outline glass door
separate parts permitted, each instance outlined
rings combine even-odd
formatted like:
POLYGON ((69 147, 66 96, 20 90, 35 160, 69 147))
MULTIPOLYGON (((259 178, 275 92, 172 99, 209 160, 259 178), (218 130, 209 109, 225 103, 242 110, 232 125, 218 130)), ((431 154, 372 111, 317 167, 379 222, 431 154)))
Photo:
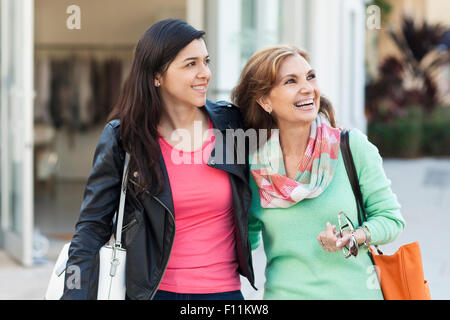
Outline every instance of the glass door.
POLYGON ((0 92, 1 96, 0 105, 1 110, 0 115, 0 142, 1 164, 0 168, 1 192, 1 230, 3 241, 3 246, 8 253, 25 266, 30 266, 33 262, 32 244, 33 224, 33 85, 33 51, 34 37, 33 33, 34 13, 34 0, 1 0, 0 5, 1 22, 0 27, 1 31, 0 64, 1 75, 0 92))

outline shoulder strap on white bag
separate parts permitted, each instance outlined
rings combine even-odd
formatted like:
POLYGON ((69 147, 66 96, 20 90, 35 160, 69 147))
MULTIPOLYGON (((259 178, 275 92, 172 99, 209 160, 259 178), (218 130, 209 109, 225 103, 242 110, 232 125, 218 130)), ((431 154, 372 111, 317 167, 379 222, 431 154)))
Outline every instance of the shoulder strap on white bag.
POLYGON ((119 205, 117 217, 117 226, 116 231, 115 242, 114 246, 117 247, 121 247, 121 240, 122 230, 124 211, 125 202, 127 185, 127 174, 130 157, 128 153, 126 153, 125 158, 121 188, 121 192, 119 205))

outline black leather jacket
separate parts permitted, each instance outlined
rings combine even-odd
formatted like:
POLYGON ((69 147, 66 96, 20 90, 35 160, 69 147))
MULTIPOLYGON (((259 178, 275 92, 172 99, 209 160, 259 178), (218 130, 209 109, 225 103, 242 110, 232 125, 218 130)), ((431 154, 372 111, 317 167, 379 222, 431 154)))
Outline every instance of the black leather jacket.
MULTIPOLYGON (((78 285, 72 285, 73 290, 67 287, 67 281, 70 274, 66 274, 64 293, 62 299, 96 299, 98 282, 98 250, 111 238, 113 227, 113 217, 118 207, 125 154, 120 138, 120 120, 113 120, 107 124, 101 136, 95 152, 92 170, 88 179, 81 208, 80 215, 70 247, 67 267, 76 266, 80 269, 80 281, 78 285)), ((132 299, 152 299, 156 292, 168 263, 175 235, 175 215, 170 186, 162 155, 160 152, 160 164, 162 169, 164 184, 163 189, 156 197, 147 192, 138 196, 128 189, 126 200, 122 234, 123 246, 127 250, 126 269, 126 278, 127 298, 132 299)), ((225 159, 227 154, 236 150, 235 142, 227 144, 225 130, 242 128, 239 111, 234 105, 221 101, 215 103, 207 101, 205 108, 215 128, 223 133, 224 152, 222 156, 215 153, 221 142, 216 139, 215 147, 208 161, 208 165, 227 172, 231 183, 234 207, 234 220, 236 231, 236 249, 240 273, 249 280, 250 284, 254 287, 254 277, 250 244, 248 238, 248 213, 251 201, 251 193, 248 183, 249 172, 247 164, 228 164, 224 161, 217 161, 219 156, 225 159)))

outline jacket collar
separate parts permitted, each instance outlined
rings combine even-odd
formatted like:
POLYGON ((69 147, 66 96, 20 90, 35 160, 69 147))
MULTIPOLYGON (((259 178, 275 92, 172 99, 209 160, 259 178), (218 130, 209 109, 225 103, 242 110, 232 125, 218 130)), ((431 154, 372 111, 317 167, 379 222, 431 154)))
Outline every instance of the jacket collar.
POLYGON ((206 111, 213 124, 213 127, 221 131, 225 131, 227 129, 236 129, 236 120, 232 118, 232 116, 227 108, 235 108, 231 103, 224 101, 218 101, 215 103, 209 100, 208 99, 203 107, 206 111))

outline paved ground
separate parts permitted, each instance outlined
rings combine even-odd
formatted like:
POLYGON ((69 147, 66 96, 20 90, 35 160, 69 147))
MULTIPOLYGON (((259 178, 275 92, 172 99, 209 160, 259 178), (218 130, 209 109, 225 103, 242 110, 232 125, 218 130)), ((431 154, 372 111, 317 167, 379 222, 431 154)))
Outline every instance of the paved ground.
MULTIPOLYGON (((450 299, 450 259, 448 245, 450 241, 450 234, 448 230, 450 225, 450 159, 426 159, 415 160, 388 160, 384 161, 386 174, 392 180, 392 187, 402 205, 402 211, 407 223, 406 229, 394 243, 382 247, 385 253, 393 253, 400 245, 418 240, 421 246, 425 277, 430 283, 430 288, 433 299, 450 299)), ((53 267, 53 262, 64 242, 52 241, 47 259, 31 268, 23 268, 10 259, 4 252, 0 251, 0 299, 42 299, 45 292, 48 280, 53 267)), ((247 299, 259 299, 263 296, 265 255, 262 247, 253 252, 256 275, 256 284, 258 291, 253 290, 245 279, 242 288, 244 295, 247 299)))

